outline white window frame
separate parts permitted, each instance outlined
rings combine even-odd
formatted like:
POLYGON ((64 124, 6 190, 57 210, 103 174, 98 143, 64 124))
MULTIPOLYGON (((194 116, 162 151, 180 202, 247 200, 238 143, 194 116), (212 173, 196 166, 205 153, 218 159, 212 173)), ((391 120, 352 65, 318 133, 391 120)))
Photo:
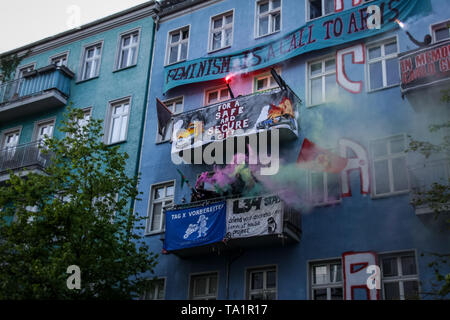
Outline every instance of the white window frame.
POLYGON ((36 62, 31 62, 33 63, 30 63, 20 66, 16 69, 15 76, 15 80, 20 79, 18 78, 23 78, 23 70, 31 68, 30 72, 31 71, 36 69, 36 62))
POLYGON ((60 53, 49 57, 49 61, 48 62, 49 64, 53 64, 53 61, 56 59, 60 60, 63 57, 65 57, 65 64, 61 64, 64 65, 66 67, 68 66, 69 52, 70 51, 66 51, 61 53, 60 53))
MULTIPOLYGON (((121 143, 127 141, 129 124, 130 122, 132 104, 132 100, 131 96, 126 97, 108 102, 108 107, 107 118, 105 122, 107 130, 107 134, 105 134, 105 144, 110 145, 121 143), (118 117, 122 118, 127 116, 126 126, 125 131, 125 137, 119 141, 111 142, 112 136, 112 132, 113 118, 118 117), (128 103, 128 113, 123 113, 118 116, 114 116, 114 108, 120 105, 124 105, 128 103)), ((120 122, 123 124, 123 120, 120 122)))
POLYGON ((55 131, 56 117, 52 117, 54 118, 50 118, 42 120, 36 121, 34 125, 33 133, 32 137, 33 137, 32 141, 35 142, 37 142, 40 127, 47 124, 51 124, 53 125, 52 134, 50 137, 50 138, 54 136, 55 131))
MULTIPOLYGON (((328 175, 331 173, 325 172, 319 172, 309 171, 308 174, 309 184, 308 182, 309 200, 310 198, 312 204, 317 207, 338 204, 342 202, 342 198, 339 194, 339 199, 335 200, 329 199, 328 194, 328 175), (312 175, 315 174, 319 174, 317 173, 323 174, 323 178, 322 179, 324 191, 324 196, 323 201, 317 202, 313 202, 313 182, 312 175)), ((339 190, 341 189, 341 185, 340 176, 341 175, 337 174, 339 178, 339 190)))
POLYGON ((138 60, 141 38, 141 28, 135 28, 135 29, 124 32, 119 35, 116 53, 115 64, 114 71, 117 71, 135 66, 138 62, 138 60), (121 62, 123 54, 123 51, 127 49, 131 51, 132 48, 136 48, 134 57, 132 61, 130 61, 130 56, 129 54, 127 64, 125 67, 121 67, 121 62), (123 43, 123 39, 129 36, 133 37, 137 33, 137 42, 133 43, 130 39, 130 44, 124 48, 123 43))
MULTIPOLYGON (((180 97, 173 98, 163 101, 163 102, 174 115, 182 113, 184 110, 184 96, 178 96, 180 97), (176 106, 177 101, 178 102, 181 101, 181 111, 176 112, 175 108, 176 106)), ((159 144, 168 142, 172 141, 172 131, 168 139, 164 139, 164 137, 159 134, 159 122, 157 125, 156 139, 156 143, 159 144)), ((166 126, 165 130, 169 129, 170 127, 173 132, 173 123, 171 124, 166 126)), ((173 122, 172 119, 171 122, 173 122)))
POLYGON ((397 83, 389 85, 387 85, 387 76, 386 61, 398 57, 400 51, 399 46, 398 36, 381 39, 375 42, 368 43, 366 46, 366 57, 367 57, 365 66, 366 80, 366 91, 369 93, 387 89, 399 86, 401 82, 400 75, 397 83), (382 61, 382 68, 383 86, 379 88, 375 89, 371 89, 370 76, 370 64, 382 61), (369 58, 369 50, 373 48, 379 46, 381 47, 381 57, 376 58, 372 59, 369 58), (396 42, 397 52, 389 55, 385 55, 385 45, 396 42))
POLYGON ((103 40, 101 41, 100 41, 83 46, 83 49, 81 55, 79 71, 80 70, 78 81, 80 81, 78 82, 85 81, 99 77, 101 69, 102 59, 104 44, 103 40), (91 72, 91 76, 85 78, 84 76, 87 59, 86 55, 88 50, 92 49, 93 47, 97 47, 100 46, 100 53, 96 56, 94 51, 94 57, 88 60, 97 61, 96 67, 95 69, 96 71, 94 75, 92 75, 92 69, 91 72))
POLYGON ((283 0, 280 0, 280 7, 273 9, 272 4, 272 0, 260 0, 256 2, 255 15, 255 20, 254 35, 255 39, 261 38, 281 32, 282 28, 282 21, 283 23, 282 14, 283 0), (265 16, 269 16, 268 31, 270 31, 266 34, 260 35, 259 33, 260 29, 259 22, 260 18, 265 16), (277 14, 281 15, 280 16, 280 29, 273 31, 273 16, 277 14), (265 3, 269 3, 269 8, 268 12, 261 14, 259 9, 261 4, 265 3))
POLYGON ((218 298, 219 286, 219 271, 211 271, 213 272, 200 273, 190 274, 189 289, 189 299, 192 300, 217 300, 218 298), (206 294, 201 296, 194 296, 196 287, 195 284, 196 284, 195 280, 197 279, 201 279, 202 278, 206 278, 206 294), (216 291, 214 295, 212 295, 208 294, 211 283, 211 279, 212 277, 216 277, 217 278, 216 287, 216 291))
POLYGON ((150 300, 149 298, 148 297, 148 290, 152 289, 153 291, 153 295, 154 299, 150 299, 153 300, 165 300, 166 292, 166 284, 167 282, 166 277, 160 277, 152 280, 155 281, 151 283, 151 288, 146 290, 146 291, 142 297, 141 296, 141 300, 150 300), (158 297, 159 295, 158 294, 162 289, 163 294, 163 298, 159 299, 158 297), (157 281, 162 281, 163 283, 163 285, 161 287, 158 283, 154 283, 157 281))
MULTIPOLYGON (((430 25, 430 34, 432 34, 432 39, 433 43, 437 43, 436 34, 436 30, 446 26, 446 24, 450 34, 450 20, 446 20, 441 22, 440 22, 430 25)), ((442 40, 441 40, 438 42, 445 41, 450 40, 450 36, 449 38, 442 40)))
POLYGON ((384 287, 385 283, 399 283, 399 292, 400 300, 405 300, 404 293, 404 287, 403 282, 408 281, 416 281, 418 284, 418 290, 419 296, 421 291, 421 286, 419 276, 419 266, 417 258, 417 253, 415 249, 411 251, 407 251, 384 253, 380 253, 378 256, 379 265, 381 272, 381 277, 382 297, 385 301, 385 291, 384 287), (383 258, 396 258, 398 276, 384 277, 383 272, 383 258), (412 275, 403 275, 403 272, 401 262, 401 257, 410 256, 413 255, 416 269, 416 274, 412 275))
POLYGON ((325 14, 325 1, 327 0, 321 0, 322 2, 322 12, 321 16, 311 19, 310 16, 310 0, 306 0, 305 3, 305 7, 306 17, 305 21, 312 21, 318 19, 334 14, 334 8, 333 11, 331 13, 325 14))
MULTIPOLYGON (((267 71, 254 76, 253 81, 253 93, 262 92, 267 90, 271 90, 279 87, 279 86, 273 78, 270 71, 267 71), (265 88, 257 90, 257 85, 258 81, 262 80, 267 79, 269 86, 265 88), (272 80, 274 83, 274 85, 271 85, 272 80)), ((281 68, 275 68, 276 72, 281 76, 281 68)))
POLYGON ((176 184, 176 180, 171 180, 165 182, 157 183, 150 186, 149 198, 148 202, 147 217, 146 234, 148 235, 157 234, 165 232, 165 216, 164 209, 168 206, 173 205, 175 200, 176 184), (160 229, 151 230, 153 222, 153 211, 155 203, 162 203, 162 215, 160 221, 160 229), (172 196, 164 196, 163 198, 155 200, 154 195, 155 190, 159 188, 164 188, 164 194, 166 194, 167 187, 173 187, 174 193, 172 196), (171 201, 171 204, 167 204, 165 203, 171 201))
POLYGON ((212 105, 220 103, 231 99, 230 93, 227 87, 228 86, 221 86, 219 87, 209 88, 205 90, 204 97, 204 106, 212 105), (211 103, 209 103, 209 95, 214 92, 217 92, 218 94, 218 101, 211 103), (227 90, 227 99, 222 99, 221 93, 223 90, 227 90))
MULTIPOLYGON (((83 108, 81 109, 84 115, 84 119, 83 117, 82 121, 86 121, 86 114, 87 116, 88 114, 89 118, 87 121, 88 123, 91 120, 92 116, 92 106, 90 107, 83 108)), ((78 120, 78 125, 80 126, 80 130, 82 128, 84 128, 85 124, 84 126, 81 122, 80 124, 80 120, 78 120)), ((67 134, 68 138, 70 135, 68 132, 67 134)))
MULTIPOLYGON (((336 59, 335 55, 328 55, 319 59, 315 59, 307 62, 306 74, 307 98, 307 107, 311 107, 332 102, 333 99, 327 98, 326 81, 326 76, 332 75, 336 75, 336 68, 333 69, 333 71, 325 71, 325 66, 327 61, 334 60, 336 66, 336 59), (311 86, 312 80, 322 78, 322 101, 318 103, 312 105, 312 84, 311 86), (311 76, 311 65, 319 63, 320 61, 322 64, 322 72, 317 75, 311 76)), ((336 87, 338 88, 337 82, 336 87)))
POLYGON ((18 133, 18 140, 16 146, 20 145, 19 144, 22 131, 22 126, 19 126, 15 127, 6 129, 1 132, 1 142, 0 149, 3 150, 5 149, 4 144, 5 144, 5 140, 7 136, 13 133, 18 133))
POLYGON ((210 25, 208 43, 208 53, 211 53, 232 47, 234 36, 234 24, 235 18, 234 9, 222 13, 214 16, 210 17, 210 25), (214 33, 218 33, 216 32, 221 32, 221 47, 214 49, 213 48, 214 33), (225 32, 227 29, 231 29, 231 37, 229 45, 225 45, 225 32), (218 18, 222 18, 222 25, 220 28, 214 29, 214 20, 217 20, 218 18), (233 21, 229 24, 225 24, 225 17, 230 15, 231 13, 233 21))
POLYGON ((343 300, 344 298, 344 283, 343 266, 342 259, 336 258, 337 259, 316 260, 308 262, 308 276, 309 290, 308 292, 310 300, 314 300, 314 289, 327 289, 327 300, 331 300, 331 288, 342 288, 343 300), (318 267, 320 266, 326 266, 327 270, 327 283, 323 284, 314 284, 314 267, 318 267), (341 264, 341 281, 333 282, 329 282, 330 270, 330 265, 341 264))
POLYGON ((372 184, 372 193, 371 197, 374 199, 403 194, 410 192, 411 187, 410 178, 406 167, 406 177, 408 184, 408 189, 406 190, 394 191, 394 179, 392 165, 392 160, 398 158, 405 158, 405 162, 407 163, 407 155, 406 151, 399 153, 391 154, 391 145, 390 140, 397 137, 403 137, 404 141, 404 150, 408 149, 407 148, 407 137, 405 133, 401 134, 393 135, 387 137, 371 140, 369 144, 370 149, 371 167, 373 183, 372 184), (388 160, 389 188, 390 192, 379 194, 376 193, 376 180, 377 176, 375 170, 375 161, 383 161, 388 160), (387 147, 387 155, 383 156, 375 157, 373 154, 373 144, 382 141, 386 139, 387 147))
POLYGON ((262 294, 265 298, 267 293, 275 293, 275 297, 274 301, 278 299, 278 265, 268 265, 266 266, 253 267, 246 269, 245 296, 245 300, 250 300, 250 296, 257 294, 262 294), (263 289, 254 289, 252 290, 251 286, 252 274, 260 272, 263 272, 263 289), (275 288, 267 288, 267 272, 271 271, 275 271, 275 288))
POLYGON ((189 52, 191 33, 191 24, 169 31, 167 35, 166 55, 165 58, 165 66, 173 65, 181 62, 186 61, 189 59, 189 52), (169 61, 170 57, 170 48, 175 46, 179 46, 178 54, 177 59, 176 61, 172 62, 169 61), (180 32, 180 40, 177 42, 173 44, 170 42, 172 33, 173 34, 177 32, 180 32), (181 59, 181 47, 182 43, 187 43, 187 48, 186 57, 185 59, 181 59), (187 29, 188 31, 188 38, 186 39, 182 39, 182 32, 187 29))

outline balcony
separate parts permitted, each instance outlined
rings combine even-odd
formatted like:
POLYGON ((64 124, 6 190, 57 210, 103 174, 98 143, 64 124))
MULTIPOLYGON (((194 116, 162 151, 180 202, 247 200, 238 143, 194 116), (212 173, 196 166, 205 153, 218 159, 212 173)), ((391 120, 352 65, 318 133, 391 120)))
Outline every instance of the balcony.
POLYGON ((41 171, 49 165, 51 160, 51 154, 47 153, 45 154, 41 151, 42 147, 42 141, 34 142, 0 150, 0 181, 4 181, 9 179, 9 170, 16 171, 24 169, 28 171, 32 171, 37 170, 41 171))
MULTIPOLYGON (((262 135, 271 132, 277 132, 281 142, 298 138, 299 133, 298 116, 301 100, 289 89, 276 89, 245 96, 240 96, 234 99, 172 116, 173 122, 172 153, 173 159, 180 159, 184 162, 189 164, 194 162, 194 157, 196 164, 198 159, 197 155, 199 150, 202 154, 206 150, 225 148, 224 141, 236 142, 240 138, 249 139, 253 137, 260 145, 267 142, 269 150, 272 135, 262 135)), ((227 161, 226 157, 221 161, 227 161)), ((203 157, 202 162, 206 163, 203 157)))
POLYGON ((50 109, 67 105, 67 100, 70 94, 70 86, 74 73, 64 66, 58 67, 54 65, 50 65, 46 67, 26 73, 23 78, 18 79, 0 84, 0 123, 9 121, 19 116, 26 116, 37 113, 44 112, 50 109))
POLYGON ((187 258, 195 256, 215 254, 219 255, 223 253, 255 248, 277 247, 299 243, 301 238, 301 217, 300 212, 288 207, 283 201, 276 196, 262 196, 247 198, 224 198, 192 203, 184 205, 177 205, 165 211, 166 217, 166 231, 161 239, 164 243, 164 248, 167 253, 174 254, 182 258, 187 258))
MULTIPOLYGON (((441 185, 448 185, 450 181, 450 159, 445 159, 443 160, 439 160, 429 161, 421 165, 415 166, 409 169, 410 178, 412 190, 411 195, 411 201, 420 200, 420 197, 424 197, 419 193, 429 191, 433 184, 437 183, 441 185)), ((416 215, 419 215, 433 213, 433 210, 429 204, 424 203, 419 205, 415 206, 416 215)))

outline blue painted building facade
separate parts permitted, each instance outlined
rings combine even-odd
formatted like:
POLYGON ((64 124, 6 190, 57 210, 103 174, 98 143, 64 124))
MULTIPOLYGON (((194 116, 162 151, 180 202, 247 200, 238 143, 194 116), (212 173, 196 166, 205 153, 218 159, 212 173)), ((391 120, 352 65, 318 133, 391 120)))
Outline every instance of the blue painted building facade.
POLYGON ((2 181, 8 178, 7 170, 29 168, 38 169, 46 164, 33 156, 37 141, 47 135, 62 138, 63 133, 58 129, 68 105, 85 110, 85 118, 103 119, 105 142, 110 145, 120 145, 121 152, 127 152, 130 157, 126 169, 130 176, 137 174, 139 148, 146 103, 146 95, 150 70, 154 29, 154 1, 143 4, 82 26, 5 53, 3 55, 17 54, 22 59, 10 81, 5 81, 1 84, 0 113, 1 149, 14 150, 15 157, 2 157, 1 168, 2 181))
MULTIPOLYGON (((146 239, 154 252, 162 252, 154 275, 159 279, 149 297, 163 299, 322 299, 365 298, 394 299, 429 298, 435 273, 427 266, 433 259, 429 252, 448 253, 450 246, 450 234, 428 209, 411 206, 415 190, 433 182, 448 183, 449 171, 448 155, 433 155, 430 159, 408 151, 409 136, 421 140, 439 142, 443 135, 428 132, 429 125, 449 121, 448 104, 442 102, 440 90, 449 88, 448 82, 443 81, 402 94, 400 60, 405 53, 419 50, 399 26, 382 33, 346 43, 337 41, 331 46, 287 59, 273 66, 302 102, 298 111, 299 137, 281 142, 279 178, 294 189, 290 206, 295 206, 295 195, 310 199, 308 209, 299 203, 295 212, 301 220, 284 221, 283 226, 294 225, 295 232, 259 241, 257 236, 242 240, 234 246, 221 243, 170 252, 164 251, 165 230, 164 207, 169 213, 174 205, 198 208, 206 207, 205 201, 190 205, 191 189, 184 183, 180 183, 179 169, 192 187, 202 172, 214 172, 214 166, 202 164, 173 164, 172 159, 171 126, 163 136, 158 133, 158 120, 155 103, 157 97, 175 114, 186 114, 206 106, 228 101, 231 97, 224 79, 185 84, 164 92, 165 69, 187 61, 226 55, 264 44, 280 38, 312 20, 323 22, 324 16, 335 18, 356 6, 366 9, 368 1, 335 1, 325 1, 267 0, 261 1, 172 1, 162 5, 154 44, 153 61, 140 167, 142 200, 136 203, 136 213, 147 217, 146 239), (342 178, 340 174, 305 171, 294 167, 305 139, 346 158, 358 157, 360 167, 366 166, 368 174, 364 175, 364 170, 351 170, 342 178), (366 267, 372 264, 380 266, 380 291, 365 291, 366 267), (345 80, 359 83, 360 91, 343 88, 345 80), (345 71, 336 66, 342 57, 345 71), (340 4, 343 10, 335 13, 340 4)), ((448 4, 442 0, 434 0, 419 19, 412 17, 404 22, 408 31, 420 42, 428 32, 439 46, 448 40, 448 4)), ((278 87, 270 74, 270 67, 234 75, 229 85, 235 96, 246 96, 278 87)), ((280 198, 289 202, 284 193, 280 198)))

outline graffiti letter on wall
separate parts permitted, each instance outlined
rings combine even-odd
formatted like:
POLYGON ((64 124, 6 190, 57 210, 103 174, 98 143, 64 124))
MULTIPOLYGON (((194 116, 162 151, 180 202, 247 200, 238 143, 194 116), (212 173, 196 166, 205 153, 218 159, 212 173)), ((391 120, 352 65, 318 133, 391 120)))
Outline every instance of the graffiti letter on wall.
POLYGON ((341 173, 342 197, 347 197, 351 196, 350 181, 349 175, 351 171, 355 170, 359 170, 360 172, 361 194, 369 194, 370 190, 370 185, 369 162, 368 155, 366 150, 359 144, 353 141, 346 139, 340 139, 339 142, 340 156, 347 158, 347 149, 352 150, 356 157, 352 158, 348 158, 348 162, 346 167, 341 173))
POLYGON ((352 64, 365 64, 365 48, 363 44, 359 44, 354 46, 343 49, 336 52, 336 79, 338 84, 342 87, 348 91, 352 93, 360 93, 362 90, 363 81, 351 81, 347 76, 345 70, 345 57, 348 53, 352 55, 352 64))
POLYGON ((375 288, 370 289, 367 285, 367 281, 370 276, 367 272, 367 268, 373 265, 377 265, 377 258, 375 253, 371 252, 347 252, 343 254, 344 291, 344 299, 347 300, 363 299, 372 300, 379 300, 379 291, 375 288), (363 296, 360 296, 360 292, 363 292, 363 296))

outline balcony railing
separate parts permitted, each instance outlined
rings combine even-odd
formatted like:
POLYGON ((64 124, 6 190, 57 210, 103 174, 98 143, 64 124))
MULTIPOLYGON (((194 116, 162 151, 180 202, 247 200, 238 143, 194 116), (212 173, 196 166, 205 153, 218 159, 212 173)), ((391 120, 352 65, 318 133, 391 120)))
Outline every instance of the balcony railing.
POLYGON ((13 147, 7 148, 0 150, 0 174, 6 174, 10 170, 17 170, 29 168, 43 169, 47 167, 50 163, 51 159, 51 153, 42 151, 44 147, 42 141, 34 142, 13 147))
POLYGON ((21 116, 35 112, 43 111, 47 108, 65 105, 70 94, 70 90, 71 80, 74 75, 69 69, 63 66, 59 67, 51 65, 46 67, 26 73, 22 78, 6 82, 0 85, 0 121, 8 121, 15 115, 21 114, 21 116))
MULTIPOLYGON (((419 198, 424 196, 421 193, 429 191, 434 183, 437 183, 441 185, 449 185, 450 180, 450 159, 440 160, 430 161, 413 167, 409 169, 410 180, 411 184, 411 193, 412 201, 421 199, 419 198)), ((415 207, 416 214, 421 214, 430 213, 434 210, 431 209, 429 204, 424 203, 415 207)))

